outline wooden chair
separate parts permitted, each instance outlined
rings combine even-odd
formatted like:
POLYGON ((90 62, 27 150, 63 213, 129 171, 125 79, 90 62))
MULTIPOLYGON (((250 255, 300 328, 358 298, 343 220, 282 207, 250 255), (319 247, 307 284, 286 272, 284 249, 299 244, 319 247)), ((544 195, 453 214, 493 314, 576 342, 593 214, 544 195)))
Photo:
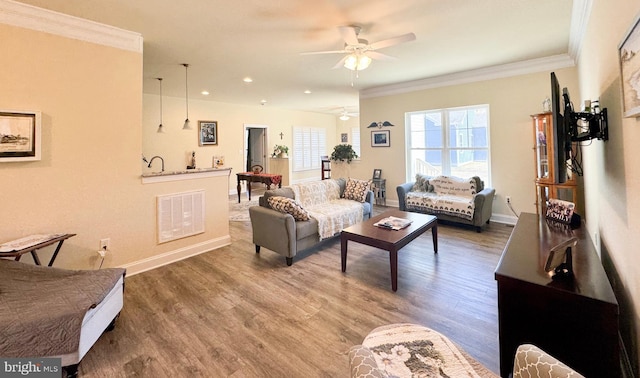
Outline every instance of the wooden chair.
POLYGON ((253 165, 251 168, 251 172, 256 173, 262 173, 264 169, 263 166, 259 165, 253 165))

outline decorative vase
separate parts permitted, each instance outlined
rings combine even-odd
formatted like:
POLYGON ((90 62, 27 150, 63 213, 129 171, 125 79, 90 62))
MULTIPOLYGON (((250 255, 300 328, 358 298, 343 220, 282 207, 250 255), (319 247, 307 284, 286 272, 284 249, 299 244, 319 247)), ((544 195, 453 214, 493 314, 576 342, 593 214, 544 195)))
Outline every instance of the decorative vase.
POLYGON ((277 156, 280 158, 287 158, 288 156, 288 154, 283 152, 280 152, 277 156))

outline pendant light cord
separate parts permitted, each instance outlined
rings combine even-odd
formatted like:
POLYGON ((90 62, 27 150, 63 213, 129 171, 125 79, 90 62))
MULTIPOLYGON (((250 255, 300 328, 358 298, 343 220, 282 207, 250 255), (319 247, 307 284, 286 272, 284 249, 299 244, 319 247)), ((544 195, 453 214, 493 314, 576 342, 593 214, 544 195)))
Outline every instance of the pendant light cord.
POLYGON ((189 117, 188 98, 188 66, 190 65, 186 64, 182 64, 185 66, 185 82, 186 100, 186 109, 187 121, 189 117))

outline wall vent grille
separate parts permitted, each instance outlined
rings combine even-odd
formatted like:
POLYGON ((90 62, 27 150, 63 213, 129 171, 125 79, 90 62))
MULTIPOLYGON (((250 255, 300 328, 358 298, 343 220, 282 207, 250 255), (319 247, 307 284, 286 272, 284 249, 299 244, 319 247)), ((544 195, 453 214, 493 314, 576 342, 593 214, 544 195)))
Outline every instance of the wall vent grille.
POLYGON ((204 232, 205 206, 205 195, 204 190, 157 196, 157 227, 158 243, 162 243, 182 238, 204 232))

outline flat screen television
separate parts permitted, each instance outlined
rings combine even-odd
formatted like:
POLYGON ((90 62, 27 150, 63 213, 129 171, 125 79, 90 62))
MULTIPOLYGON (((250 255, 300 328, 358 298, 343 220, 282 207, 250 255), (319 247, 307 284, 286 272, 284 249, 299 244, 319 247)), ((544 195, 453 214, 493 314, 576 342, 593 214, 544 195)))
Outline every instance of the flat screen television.
MULTIPOLYGON (((567 160, 571 160, 571 142, 570 137, 567 132, 568 131, 566 123, 572 115, 566 113, 567 107, 571 107, 568 91, 564 88, 562 94, 560 90, 560 85, 554 72, 551 72, 551 94, 552 116, 552 126, 554 138, 554 152, 553 150, 554 159, 555 183, 560 184, 565 183, 568 178, 568 171, 567 160)), ((567 111, 571 114, 571 110, 567 111)))

